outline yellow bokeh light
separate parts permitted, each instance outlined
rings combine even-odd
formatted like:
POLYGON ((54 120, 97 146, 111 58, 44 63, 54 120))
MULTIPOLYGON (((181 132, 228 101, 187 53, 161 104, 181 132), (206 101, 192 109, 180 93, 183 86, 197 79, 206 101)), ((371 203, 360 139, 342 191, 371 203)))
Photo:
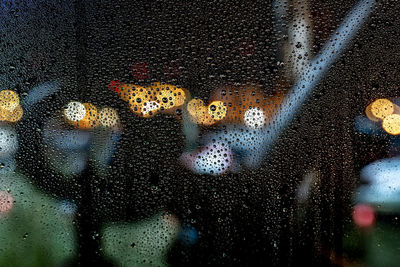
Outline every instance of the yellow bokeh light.
POLYGON ((23 110, 21 106, 19 104, 9 115, 5 117, 6 120, 10 122, 15 122, 20 121, 23 115, 23 110))
POLYGON ((21 106, 19 105, 18 105, 12 110, 14 111, 10 111, 5 109, 0 108, 0 120, 3 121, 13 122, 17 122, 22 119, 23 114, 23 110, 21 106))
POLYGON ((99 116, 98 118, 100 125, 104 126, 105 127, 112 127, 116 126, 119 122, 119 118, 118 114, 116 110, 110 107, 105 107, 99 112, 99 116))
POLYGON ((380 121, 380 119, 375 117, 372 113, 371 109, 372 105, 372 103, 366 107, 365 112, 365 113, 369 120, 370 119, 372 121, 376 122, 380 121))
POLYGON ((185 90, 181 88, 177 88, 175 91, 175 93, 176 101, 175 106, 181 106, 185 103, 186 99, 186 95, 185 90))
POLYGON ((211 117, 208 111, 208 107, 205 106, 203 101, 200 99, 193 99, 187 104, 187 109, 191 117, 195 123, 200 124, 207 125, 211 125, 217 121, 211 117))
POLYGON ((371 105, 370 109, 372 116, 378 119, 383 119, 388 116, 394 113, 395 107, 395 106, 390 100, 386 99, 376 99, 371 105))
POLYGON ((176 98, 174 94, 171 90, 161 90, 156 94, 157 96, 157 102, 163 110, 164 109, 168 109, 174 107, 176 104, 176 98))
POLYGON ((118 94, 123 101, 129 102, 132 95, 136 90, 140 90, 140 87, 132 84, 122 84, 119 90, 118 94))
POLYGON ((207 111, 200 119, 201 120, 197 123, 202 124, 208 126, 209 126, 215 123, 217 121, 211 117, 208 113, 207 111))
POLYGON ((201 117, 205 113, 207 113, 207 110, 205 106, 204 107, 204 102, 200 99, 195 99, 197 98, 190 100, 187 106, 187 109, 192 118, 196 121, 198 121, 197 118, 201 117))
POLYGON ((0 120, 3 121, 12 122, 16 122, 20 120, 22 118, 23 114, 23 110, 19 103, 20 101, 18 94, 16 92, 9 90, 3 90, 1 91, 0 92, 0 120))
POLYGON ((221 101, 214 101, 210 103, 208 107, 208 112, 212 119, 213 118, 215 120, 221 120, 225 117, 227 113, 227 109, 223 102, 221 101))
POLYGON ((83 103, 84 108, 85 106, 86 111, 85 115, 82 119, 77 122, 76 121, 76 126, 82 129, 86 129, 93 128, 96 126, 97 122, 97 109, 93 104, 87 103, 83 103))
POLYGON ((128 101, 131 109, 134 113, 141 114, 144 104, 151 98, 151 94, 149 94, 149 90, 148 89, 144 87, 136 86, 134 91, 132 92, 128 101))
POLYGON ((394 135, 399 135, 400 133, 400 115, 398 114, 393 114, 386 116, 383 120, 382 125, 383 129, 389 134, 394 135))
POLYGON ((1 91, 0 92, 0 108, 11 112, 19 105, 19 97, 17 93, 13 91, 9 90, 3 90, 1 91))
POLYGON ((160 104, 164 109, 168 109, 176 107, 181 106, 185 103, 186 99, 186 94, 187 94, 183 88, 178 87, 174 85, 166 84, 161 84, 160 82, 156 82, 152 84, 151 88, 157 92, 156 94, 158 95, 162 95, 163 97, 159 98, 160 97, 157 97, 160 104), (165 99, 163 98, 168 97, 165 99), (164 101, 169 100, 166 102, 164 101))
POLYGON ((125 84, 119 85, 116 91, 121 99, 128 102, 130 109, 136 114, 145 117, 150 117, 161 111, 167 113, 173 113, 179 107, 185 104, 186 98, 190 95, 185 89, 174 86, 176 85, 163 84, 159 82, 151 83, 151 86, 146 87, 132 84, 125 84))

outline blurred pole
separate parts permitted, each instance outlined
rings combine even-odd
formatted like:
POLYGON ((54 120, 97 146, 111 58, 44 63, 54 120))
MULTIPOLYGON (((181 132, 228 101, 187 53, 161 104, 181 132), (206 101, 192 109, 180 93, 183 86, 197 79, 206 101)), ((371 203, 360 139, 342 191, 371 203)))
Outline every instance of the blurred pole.
POLYGON ((203 140, 203 144, 214 142, 226 142, 235 151, 241 151, 245 153, 244 161, 244 165, 249 168, 257 168, 264 158, 267 151, 272 148, 276 142, 293 120, 313 91, 333 64, 344 51, 346 47, 356 34, 370 14, 377 0, 361 0, 349 13, 333 35, 327 42, 318 55, 315 56, 311 62, 304 70, 297 80, 295 84, 291 89, 281 105, 274 118, 263 129, 249 129, 248 127, 235 125, 228 126, 224 129, 207 135, 203 140))
MULTIPOLYGON (((287 29, 285 33, 285 37, 281 47, 281 51, 283 64, 283 69, 279 83, 278 90, 288 87, 296 81, 310 63, 311 56, 311 50, 313 43, 313 37, 310 16, 311 14, 309 0, 292 0, 280 4, 286 8, 285 20, 281 22, 285 24, 287 29)), ((281 226, 279 258, 280 264, 289 266, 294 265, 298 259, 296 257, 299 250, 297 242, 299 232, 295 230, 297 223, 297 219, 295 215, 295 210, 296 204, 294 198, 290 197, 282 197, 280 201, 281 208, 288 210, 279 217, 279 223, 281 226)), ((279 188, 279 194, 285 196, 291 196, 293 192, 292 184, 284 182, 286 178, 282 177, 282 182, 279 188)), ((287 169, 288 161, 282 160, 279 164, 279 172, 283 174, 287 174, 287 169)))
MULTIPOLYGON (((288 14, 287 7, 287 0, 274 0, 272 6, 273 6, 274 14, 274 29, 276 33, 275 39, 279 41, 279 46, 277 47, 283 47, 288 35, 288 27, 286 27, 287 23, 287 18, 288 14)), ((277 55, 278 60, 282 62, 284 61, 285 53, 284 49, 280 49, 277 55)))
POLYGON ((31 89, 23 99, 21 104, 25 112, 29 111, 31 108, 45 98, 56 93, 57 92, 61 89, 60 83, 58 82, 53 81, 51 82, 47 82, 37 86, 31 89))
POLYGON ((311 53, 311 49, 313 42, 312 31, 310 17, 310 12, 308 0, 293 0, 291 5, 293 9, 291 13, 291 20, 289 24, 287 35, 287 41, 284 45, 283 48, 285 71, 285 75, 284 73, 285 80, 289 80, 293 82, 299 77, 310 63, 311 53))
POLYGON ((319 54, 314 57, 309 66, 306 67, 287 97, 285 98, 281 108, 273 119, 273 124, 268 125, 268 131, 264 133, 266 140, 265 146, 269 147, 275 142, 292 121, 304 103, 332 65, 343 52, 348 44, 355 36, 371 12, 376 0, 361 0, 350 12, 333 35, 324 46, 319 54))

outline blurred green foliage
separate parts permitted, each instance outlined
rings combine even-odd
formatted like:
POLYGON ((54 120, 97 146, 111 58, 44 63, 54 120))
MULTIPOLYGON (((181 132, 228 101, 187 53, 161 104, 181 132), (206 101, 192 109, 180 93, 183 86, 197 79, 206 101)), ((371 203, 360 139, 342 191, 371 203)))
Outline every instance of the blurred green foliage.
MULTIPOLYGON (((6 191, 12 196, 14 200, 12 209, 8 212, 0 214, 0 266, 60 266, 75 255, 76 249, 73 221, 73 215, 63 212, 61 207, 60 202, 40 192, 23 176, 16 173, 0 176, 0 191, 6 191)), ((156 214, 152 217, 136 223, 117 223, 109 224, 104 228, 103 239, 103 248, 107 256, 111 257, 118 266, 166 266, 165 255, 179 231, 178 220, 171 215, 156 214)))
POLYGON ((103 236, 103 245, 106 255, 113 258, 117 262, 119 266, 138 266, 142 267, 167 266, 167 263, 165 262, 166 254, 173 241, 177 236, 179 231, 178 221, 174 216, 157 214, 152 217, 136 223, 118 223, 110 224, 104 229, 103 236))
POLYGON ((0 214, 0 266, 58 266, 68 257, 73 257, 75 250, 72 217, 60 211, 60 206, 58 202, 43 194, 37 191, 23 176, 14 173, 8 175, 2 174, 0 177, 0 191, 6 191, 13 197, 14 201, 12 209, 7 213, 0 214))

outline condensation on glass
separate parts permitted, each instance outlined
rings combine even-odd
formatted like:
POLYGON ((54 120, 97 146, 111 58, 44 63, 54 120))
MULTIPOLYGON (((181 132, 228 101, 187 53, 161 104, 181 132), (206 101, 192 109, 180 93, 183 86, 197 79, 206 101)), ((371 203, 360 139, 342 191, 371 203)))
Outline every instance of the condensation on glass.
POLYGON ((395 266, 398 261, 398 236, 400 157, 400 119, 399 68, 400 6, 390 1, 361 0, 186 1, 119 1, 97 0, 52 1, 0 1, 0 266, 9 266, 180 266, 299 266, 303 264, 319 266, 395 266))

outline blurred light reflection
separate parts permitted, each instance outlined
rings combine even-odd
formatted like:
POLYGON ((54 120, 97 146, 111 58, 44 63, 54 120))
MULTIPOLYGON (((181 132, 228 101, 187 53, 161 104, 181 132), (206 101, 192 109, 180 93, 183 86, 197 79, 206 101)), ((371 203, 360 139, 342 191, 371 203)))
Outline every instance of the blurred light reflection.
POLYGON ((366 203, 376 205, 380 205, 383 209, 395 206, 400 206, 400 157, 393 158, 378 160, 364 167, 361 172, 361 176, 364 181, 368 183, 367 185, 361 185, 357 190, 356 201, 360 203, 366 203))
POLYGON ((0 214, 2 214, 10 212, 14 205, 14 199, 11 194, 6 191, 0 191, 0 214))
POLYGON ((367 111, 370 111, 370 116, 372 115, 374 118, 379 119, 383 119, 388 116, 394 113, 396 105, 391 102, 390 100, 386 99, 376 99, 372 104, 367 107, 367 111))
POLYGON ((18 95, 16 92, 9 90, 4 90, 0 91, 0 120, 2 121, 11 122, 15 122, 19 121, 22 117, 23 115, 23 110, 21 106, 20 105, 20 100, 18 95))
POLYGON ((373 225, 375 221, 375 212, 374 208, 369 205, 363 204, 358 204, 354 207, 352 215, 353 219, 353 220, 356 225, 360 227, 369 227, 373 225))
POLYGON ((386 116, 383 120, 382 124, 382 128, 389 134, 394 135, 399 135, 400 133, 400 114, 393 114, 386 116))
POLYGON ((64 114, 66 119, 69 121, 74 122, 74 123, 79 121, 83 119, 84 118, 86 114, 86 110, 85 106, 81 103, 76 101, 73 101, 69 102, 64 110, 64 114))

